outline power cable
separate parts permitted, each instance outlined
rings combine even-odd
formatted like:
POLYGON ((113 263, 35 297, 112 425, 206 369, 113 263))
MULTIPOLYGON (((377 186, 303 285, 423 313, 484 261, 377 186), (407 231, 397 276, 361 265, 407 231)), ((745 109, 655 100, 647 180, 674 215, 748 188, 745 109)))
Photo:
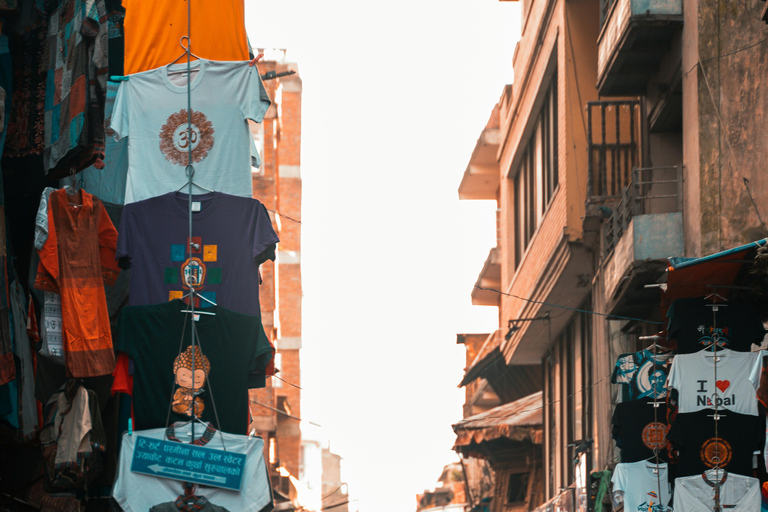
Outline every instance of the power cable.
POLYGON ((662 322, 659 322, 648 320, 605 313, 595 312, 567 306, 555 304, 523 297, 514 294, 508 293, 492 288, 483 287, 479 285, 475 285, 475 287, 481 290, 494 292, 498 294, 515 298, 528 302, 572 311, 606 317, 657 325, 666 325, 662 322))

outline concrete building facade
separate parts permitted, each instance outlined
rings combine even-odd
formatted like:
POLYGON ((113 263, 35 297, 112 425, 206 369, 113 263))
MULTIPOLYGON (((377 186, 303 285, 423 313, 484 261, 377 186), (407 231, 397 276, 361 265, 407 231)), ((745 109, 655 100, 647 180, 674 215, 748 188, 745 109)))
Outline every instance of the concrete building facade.
POLYGON ((460 385, 468 387, 465 419, 489 407, 487 388, 505 405, 534 392, 542 391, 544 491, 529 502, 529 510, 574 488, 586 472, 614 464, 617 452, 611 433, 611 412, 617 393, 609 378, 618 354, 642 349, 663 327, 662 304, 665 300, 658 285, 666 281, 670 257, 702 257, 768 237, 760 209, 768 199, 766 127, 768 28, 763 18, 764 3, 702 2, 698 0, 522 0, 523 29, 513 60, 515 83, 505 86, 471 156, 459 188, 459 198, 497 202, 497 244, 489 252, 472 293, 473 304, 499 308, 499 322, 484 335, 461 335, 473 355, 460 385))

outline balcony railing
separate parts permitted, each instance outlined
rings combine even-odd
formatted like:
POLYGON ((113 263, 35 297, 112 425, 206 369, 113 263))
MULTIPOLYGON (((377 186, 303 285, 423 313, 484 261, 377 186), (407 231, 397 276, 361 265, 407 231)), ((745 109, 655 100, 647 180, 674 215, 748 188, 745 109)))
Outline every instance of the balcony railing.
POLYGON ((682 165, 668 167, 634 168, 632 172, 632 182, 624 188, 620 201, 612 209, 612 215, 606 221, 603 231, 603 259, 610 255, 628 228, 631 220, 634 216, 677 212, 681 212, 683 208, 682 183, 682 165))
POLYGON ((641 135, 642 106, 638 100, 623 100, 619 101, 600 101, 587 103, 588 157, 588 199, 590 203, 614 202, 620 199, 624 190, 630 182, 632 168, 642 166, 643 142, 641 135))

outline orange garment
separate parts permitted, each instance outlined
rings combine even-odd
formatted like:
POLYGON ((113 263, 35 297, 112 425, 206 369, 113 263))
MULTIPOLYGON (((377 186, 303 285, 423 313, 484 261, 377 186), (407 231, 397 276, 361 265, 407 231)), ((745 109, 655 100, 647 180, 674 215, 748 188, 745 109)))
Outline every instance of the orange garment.
MULTIPOLYGON (((181 37, 187 35, 187 2, 178 0, 154 2, 143 0, 123 0, 122 4, 126 11, 124 21, 124 71, 126 75, 157 68, 169 64, 183 54, 184 50, 179 44, 181 37)), ((245 13, 244 0, 190 0, 191 22, 190 32, 192 53, 201 58, 220 61, 236 61, 249 60, 249 49, 245 27, 245 13)), ((185 57, 178 62, 187 62, 185 57)))
POLYGON ((104 284, 113 285, 119 272, 115 259, 117 233, 101 201, 81 189, 76 195, 68 195, 66 189, 60 189, 50 195, 48 209, 48 237, 42 249, 38 251, 40 258, 35 284, 36 288, 61 294, 62 329, 66 368, 68 376, 78 378, 91 377, 112 374, 115 364, 104 284))

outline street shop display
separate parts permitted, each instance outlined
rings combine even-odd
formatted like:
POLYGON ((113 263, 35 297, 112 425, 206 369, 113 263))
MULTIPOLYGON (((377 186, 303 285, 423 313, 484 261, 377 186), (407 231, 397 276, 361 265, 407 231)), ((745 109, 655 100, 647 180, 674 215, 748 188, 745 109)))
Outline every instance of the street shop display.
POLYGON ((761 496, 759 480, 752 477, 729 473, 722 470, 710 469, 698 475, 680 478, 676 479, 675 502, 675 512, 706 512, 710 511, 751 512, 761 510, 761 496))
MULTIPOLYGON (((737 303, 729 304, 719 295, 677 299, 668 310, 668 343, 685 352, 678 353, 656 344, 635 354, 624 354, 617 360, 613 382, 624 385, 613 413, 613 434, 621 453, 613 478, 614 503, 623 500, 625 510, 659 511, 673 506, 676 511, 759 510, 761 497, 759 476, 765 473, 766 417, 758 409, 758 398, 768 402, 768 381, 765 377, 764 362, 768 352, 760 350, 750 351, 753 344, 759 344, 766 332, 754 308, 737 303), (650 376, 662 371, 669 376, 660 389, 649 376, 642 380, 646 387, 631 386, 644 363, 643 374, 650 376), (631 501, 627 501, 627 490, 632 490, 631 501), (669 490, 669 501, 664 498, 664 490, 669 490), (661 358, 654 350, 663 350, 661 358), (645 502, 635 496, 649 498, 645 502)), ((663 339, 664 333, 648 338, 663 339)))
POLYGON ((248 419, 248 388, 253 388, 252 379, 262 379, 268 363, 272 356, 271 348, 259 317, 237 313, 218 306, 202 310, 213 314, 200 314, 195 324, 197 343, 195 347, 190 346, 191 330, 187 304, 178 299, 168 302, 145 306, 128 306, 123 309, 119 320, 117 350, 126 353, 134 362, 133 408, 135 429, 162 428, 167 422, 170 399, 172 420, 189 420, 192 416, 208 421, 215 420, 214 407, 219 407, 220 428, 226 432, 243 434, 247 433, 248 419), (180 344, 179 337, 183 332, 184 338, 180 344))
POLYGON ((674 355, 673 351, 665 350, 658 353, 647 349, 634 353, 622 354, 617 360, 611 378, 611 382, 621 384, 623 401, 637 400, 650 397, 661 398, 666 397, 666 384, 669 366, 674 355))
POLYGON ((266 207, 252 196, 252 166, 260 163, 248 122, 261 122, 271 104, 244 33, 244 1, 195 2, 191 24, 202 28, 195 34, 195 56, 187 28, 189 2, 179 0, 157 3, 127 0, 54 0, 47 2, 26 2, 0 22, 0 97, 5 94, 0 151, 8 138, 8 153, 3 155, 3 177, 31 176, 35 171, 48 182, 29 180, 30 192, 5 189, 0 199, 0 422, 15 444, 36 443, 39 460, 30 459, 16 485, 41 494, 38 504, 82 510, 90 500, 105 500, 127 512, 179 510, 267 512, 274 507, 262 438, 246 435, 250 424, 249 389, 265 387, 267 375, 273 375, 275 350, 262 324, 259 300, 260 265, 275 260, 278 237, 266 207), (8 198, 31 214, 24 231, 4 219, 8 198), (35 463, 41 480, 33 481, 35 463))
POLYGON ((186 64, 177 64, 135 74, 121 84, 116 96, 110 127, 116 139, 128 138, 128 165, 125 202, 130 203, 177 190, 186 184, 185 167, 191 158, 195 171, 195 182, 200 188, 247 197, 252 196, 251 159, 251 134, 247 119, 260 123, 271 103, 255 66, 248 66, 246 62, 218 62, 199 59, 192 64, 190 89, 195 99, 192 111, 188 114, 186 101, 187 89, 186 64), (191 116, 192 129, 188 134, 188 120, 191 116))
MULTIPOLYGON (((121 267, 132 270, 130 305, 149 305, 180 298, 190 291, 186 281, 194 276, 194 286, 202 296, 219 305, 234 311, 255 316, 260 315, 259 294, 253 292, 259 288, 259 266, 265 261, 274 259, 278 237, 274 230, 267 210, 257 199, 234 196, 218 192, 192 196, 194 235, 188 242, 188 193, 172 192, 166 194, 126 205, 121 221, 117 246, 117 255, 121 267)), ((205 308, 209 302, 198 300, 196 306, 205 308)))
POLYGON ((241 475, 244 483, 239 491, 212 486, 198 485, 195 494, 206 498, 208 502, 232 511, 245 511, 260 512, 272 503, 271 491, 264 459, 264 442, 261 438, 231 434, 219 431, 209 424, 196 425, 194 443, 191 434, 191 422, 171 424, 168 429, 160 428, 123 434, 117 477, 112 495, 125 512, 144 512, 155 506, 176 500, 185 494, 183 481, 166 478, 159 478, 131 471, 137 441, 142 439, 175 441, 179 443, 179 449, 169 455, 164 455, 152 461, 160 472, 176 466, 184 466, 189 471, 203 469, 209 464, 210 474, 224 474, 215 471, 213 466, 221 466, 221 461, 198 457, 193 458, 183 446, 192 446, 218 449, 246 455, 241 475), (176 459, 183 460, 182 464, 176 464, 176 459))
POLYGON ((613 491, 614 495, 618 494, 627 512, 668 512, 673 508, 669 506, 671 494, 667 480, 668 467, 666 463, 657 464, 650 461, 641 461, 637 462, 617 464, 612 477, 613 491))

